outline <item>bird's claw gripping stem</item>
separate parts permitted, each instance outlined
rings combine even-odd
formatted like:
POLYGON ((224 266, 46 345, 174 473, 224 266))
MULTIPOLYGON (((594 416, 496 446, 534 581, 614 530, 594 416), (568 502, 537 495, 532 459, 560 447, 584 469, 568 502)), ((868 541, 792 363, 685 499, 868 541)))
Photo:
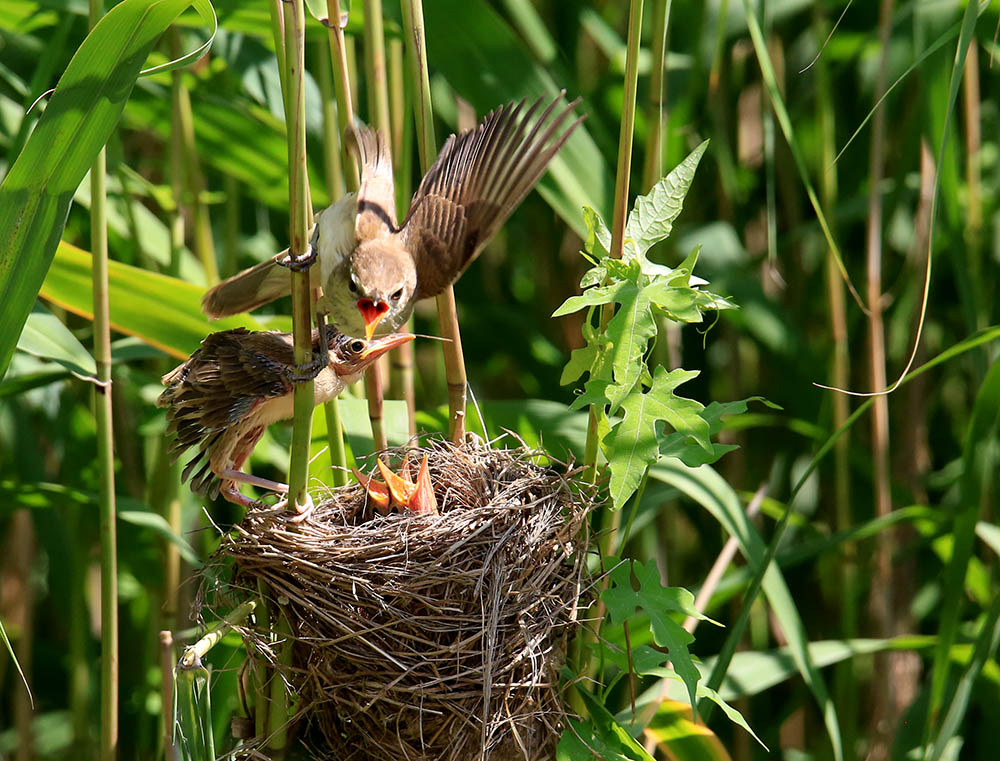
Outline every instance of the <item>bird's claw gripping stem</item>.
POLYGON ((315 379, 319 374, 329 363, 329 346, 327 340, 320 340, 318 353, 314 354, 310 360, 306 363, 289 368, 288 376, 293 383, 299 383, 315 379))
POLYGON ((299 273, 307 271, 313 265, 317 258, 318 254, 318 225, 315 225, 314 232, 310 239, 307 251, 301 257, 294 257, 290 251, 283 257, 276 260, 278 265, 287 268, 293 272, 299 273))

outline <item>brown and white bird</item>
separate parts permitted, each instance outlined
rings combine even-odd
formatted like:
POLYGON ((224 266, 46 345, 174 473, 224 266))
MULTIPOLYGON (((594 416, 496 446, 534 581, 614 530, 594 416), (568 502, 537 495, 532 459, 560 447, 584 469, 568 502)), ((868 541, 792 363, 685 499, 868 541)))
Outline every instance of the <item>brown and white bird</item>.
POLYGON ((328 313, 332 324, 347 334, 368 337, 396 330, 407 320, 417 300, 436 296, 453 284, 541 177, 549 163, 584 117, 568 120, 579 100, 568 104, 551 118, 562 94, 540 111, 542 98, 528 106, 524 100, 495 109, 477 127, 457 137, 451 134, 412 198, 407 218, 397 226, 391 156, 385 136, 366 127, 352 129, 348 135, 362 171, 359 192, 348 194, 317 215, 309 259, 291 262, 286 251, 213 287, 201 301, 204 312, 214 318, 254 309, 290 292, 290 277, 282 265, 300 268, 319 262, 310 271, 312 286, 324 288, 317 308, 328 313))
MULTIPOLYGON (((189 480, 192 491, 208 498, 219 496, 248 508, 260 508, 262 504, 241 494, 237 485, 244 483, 286 494, 287 485, 243 473, 241 468, 270 423, 293 417, 294 384, 313 374, 302 375, 294 363, 293 340, 291 333, 252 331, 241 328, 209 334, 189 359, 161 379, 166 387, 156 404, 167 409, 167 433, 177 435, 170 451, 175 461, 185 450, 197 446, 199 452, 186 464, 181 477, 189 480)), ((335 397, 348 385, 360 379, 365 369, 388 350, 414 339, 413 334, 394 334, 370 340, 348 336, 326 327, 326 347, 320 346, 318 330, 313 330, 313 356, 326 354, 327 361, 314 380, 314 404, 319 405, 335 397)), ((284 500, 274 508, 284 507, 284 500)))

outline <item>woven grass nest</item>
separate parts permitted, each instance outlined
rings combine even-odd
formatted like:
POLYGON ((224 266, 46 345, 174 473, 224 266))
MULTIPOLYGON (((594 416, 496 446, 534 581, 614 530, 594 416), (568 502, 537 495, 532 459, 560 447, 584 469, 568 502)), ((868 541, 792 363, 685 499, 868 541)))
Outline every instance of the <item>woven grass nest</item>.
MULTIPOLYGON (((570 469, 534 465, 537 453, 524 448, 500 449, 469 441, 459 446, 438 442, 425 449, 441 515, 377 515, 357 483, 334 491, 301 523, 293 525, 277 517, 250 514, 224 541, 219 553, 234 560, 233 584, 228 590, 257 590, 262 581, 289 621, 294 642, 292 666, 282 672, 297 700, 292 730, 317 756, 340 761, 378 759, 425 761, 551 760, 564 718, 558 676, 577 606, 587 540, 585 522, 593 494, 573 481, 570 469)), ((242 630, 250 657, 275 665, 271 633, 250 627, 242 630)), ((397 468, 406 449, 384 452, 397 468)))

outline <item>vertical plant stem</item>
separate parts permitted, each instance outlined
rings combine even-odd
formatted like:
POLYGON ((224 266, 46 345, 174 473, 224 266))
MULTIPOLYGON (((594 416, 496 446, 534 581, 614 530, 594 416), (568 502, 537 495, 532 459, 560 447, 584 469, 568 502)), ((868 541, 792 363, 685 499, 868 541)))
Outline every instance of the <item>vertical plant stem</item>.
POLYGON ((968 48, 963 80, 965 128, 967 196, 967 207, 965 235, 968 252, 969 273, 974 295, 973 304, 976 329, 987 326, 989 318, 982 305, 991 303, 988 294, 984 294, 982 247, 983 208, 981 174, 981 124, 980 91, 977 44, 974 40, 968 48))
MULTIPOLYGON (((884 163, 886 128, 886 108, 880 107, 874 114, 872 126, 869 173, 869 195, 866 255, 870 385, 874 392, 886 388, 885 341, 882 311, 881 243, 883 206, 879 189, 884 173, 884 163)), ((875 630, 873 635, 885 639, 891 636, 893 601, 892 532, 881 532, 877 538, 869 604, 875 630)), ((872 437, 873 483, 876 517, 886 517, 892 510, 890 486, 888 398, 883 395, 874 399, 871 432, 872 437)), ((891 656, 876 657, 875 690, 871 722, 873 744, 870 757, 877 761, 888 758, 895 721, 892 710, 894 689, 890 672, 891 656)), ((881 0, 879 22, 881 51, 874 96, 877 101, 886 90, 893 0, 881 0)))
POLYGON ((178 761, 180 751, 173 741, 174 712, 174 665, 173 640, 171 630, 162 630, 159 634, 161 657, 161 668, 163 712, 163 744, 165 761, 178 761))
MULTIPOLYGON (((827 56, 820 56, 816 63, 817 99, 817 119, 820 134, 819 177, 820 202, 824 212, 831 221, 831 233, 836 236, 833 213, 837 204, 838 186, 835 162, 836 146, 834 97, 827 56)), ((833 349, 830 385, 840 389, 849 387, 850 365, 846 312, 846 293, 833 252, 828 249, 826 261, 827 300, 833 349)), ((840 612, 841 636, 847 639, 857 636, 857 544, 847 541, 841 546, 840 581, 840 612)), ((850 433, 849 429, 837 440, 834 450, 834 520, 837 531, 847 531, 854 523, 851 499, 849 461, 850 433)), ((840 712, 845 747, 854 747, 858 718, 856 694, 857 682, 853 658, 838 667, 835 676, 835 694, 840 712)), ((841 430, 849 414, 848 397, 843 394, 833 394, 832 399, 832 430, 841 430)), ((816 45, 823 45, 828 34, 829 23, 821 10, 816 10, 814 20, 816 45)))
MULTIPOLYGON (((624 234, 629 196, 629 184, 635 116, 642 13, 643 0, 631 0, 629 14, 625 77, 625 90, 619 142, 615 192, 611 232, 612 236, 610 254, 613 258, 621 258, 623 252, 624 234)), ((596 483, 599 425, 601 413, 592 405, 590 410, 584 461, 584 478, 592 483, 596 483)), ((613 304, 604 304, 599 312, 602 331, 612 318, 614 309, 613 304)), ((614 521, 609 510, 607 520, 614 521)))
MULTIPOLYGON (((391 133, 387 72, 386 67, 381 0, 365 0, 364 52, 369 118, 380 132, 389 137, 391 133)), ((380 360, 371 365, 365 377, 374 447, 377 450, 386 449, 387 443, 384 427, 384 362, 380 360)))
MULTIPOLYGON (((90 170, 91 194, 91 236, 94 327, 94 353, 98 382, 93 386, 97 435, 101 550, 101 709, 100 761, 115 761, 118 748, 118 682, 119 670, 116 512, 112 404, 110 330, 108 292, 108 255, 106 213, 106 152, 102 147, 90 170)), ((89 0, 89 22, 92 29, 104 13, 103 0, 89 0)))
MULTIPOLYGON (((319 44, 317 51, 321 62, 318 68, 318 81, 320 89, 323 109, 324 159, 325 177, 328 189, 333 199, 339 199, 345 192, 343 165, 341 159, 341 143, 336 104, 333 88, 329 49, 325 45, 319 44)), ((327 436, 332 469, 332 481, 334 486, 344 486, 347 482, 347 461, 342 422, 339 405, 339 398, 336 397, 324 404, 324 412, 327 428, 327 436)))
MULTIPOLYGON (((290 203, 290 256, 299 257, 307 252, 308 232, 312 223, 306 168, 305 113, 304 28, 305 24, 303 0, 284 3, 285 59, 287 88, 285 101, 288 144, 290 203)), ((312 381, 297 383, 294 394, 294 418, 289 473, 289 506, 296 509, 306 504, 306 486, 310 448, 314 385, 312 381)), ((292 272, 292 304, 294 359, 300 366, 311 359, 312 292, 308 272, 292 272)))
MULTIPOLYGON (((389 43, 389 55, 388 72, 390 102, 391 144, 394 163, 394 184, 396 195, 397 217, 402 219, 409 205, 411 183, 412 121, 408 119, 407 98, 405 83, 404 52, 402 40, 393 38, 389 43)), ((416 436, 414 378, 413 372, 414 358, 412 343, 407 343, 390 352, 390 395, 394 398, 403 398, 407 408, 408 436, 416 436)), ((404 327, 404 332, 412 332, 412 315, 404 327)))
MULTIPOLYGON (((424 174, 428 171, 436 153, 429 79, 426 56, 426 44, 421 0, 405 0, 402 4, 404 34, 407 46, 411 81, 416 103, 415 113, 421 169, 424 174)), ((456 306, 453 287, 449 286, 436 300, 442 337, 446 339, 443 346, 449 402, 449 437, 456 442, 464 440, 465 429, 467 380, 456 306)))
MULTIPOLYGON (((185 190, 189 196, 194 252, 202 265, 205 275, 207 285, 211 285, 219 281, 219 274, 211 228, 210 215, 204 200, 205 181, 198 158, 192 110, 189 91, 183 83, 183 78, 177 78, 173 91, 173 116, 176 120, 174 127, 179 133, 179 147, 184 166, 185 190)), ((174 34, 172 43, 179 52, 180 47, 178 35, 174 34)))
POLYGON ((669 22, 672 0, 654 0, 652 26, 653 43, 649 98, 646 111, 647 133, 643 178, 643 190, 649 190, 662 176, 662 162, 664 145, 667 135, 667 124, 665 108, 666 56, 669 43, 669 22))

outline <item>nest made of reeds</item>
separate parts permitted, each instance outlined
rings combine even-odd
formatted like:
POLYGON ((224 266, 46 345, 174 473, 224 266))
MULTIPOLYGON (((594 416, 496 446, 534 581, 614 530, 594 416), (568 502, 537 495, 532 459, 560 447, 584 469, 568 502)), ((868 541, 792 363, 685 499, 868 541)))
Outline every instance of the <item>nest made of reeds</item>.
MULTIPOLYGON (((318 755, 340 761, 378 759, 453 761, 553 758, 564 715, 558 676, 580 593, 592 491, 575 483, 567 466, 537 466, 538 453, 523 447, 500 449, 469 442, 459 446, 438 442, 426 449, 440 515, 377 515, 358 484, 336 490, 301 523, 291 524, 279 517, 252 513, 224 539, 219 554, 235 561, 230 591, 253 597, 266 588, 272 617, 280 611, 289 625, 294 648, 290 666, 279 670, 298 702, 293 719, 296 735, 318 755)), ((274 632, 259 625, 242 629, 250 659, 273 668, 277 659, 274 632)), ((405 449, 387 452, 397 467, 405 449)))

